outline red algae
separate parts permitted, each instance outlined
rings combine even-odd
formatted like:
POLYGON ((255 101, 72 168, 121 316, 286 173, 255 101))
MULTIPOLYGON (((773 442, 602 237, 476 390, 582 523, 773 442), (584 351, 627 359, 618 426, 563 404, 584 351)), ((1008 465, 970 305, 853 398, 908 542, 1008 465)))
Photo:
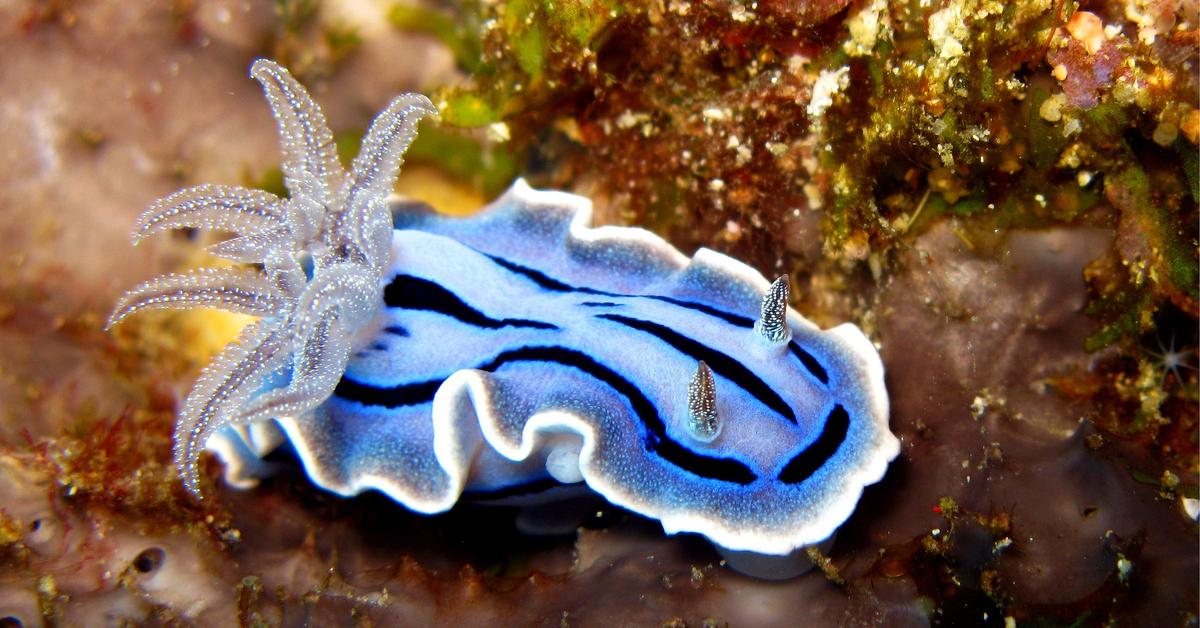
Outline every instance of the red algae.
POLYGON ((1121 78, 1128 81, 1132 72, 1128 67, 1123 67, 1131 51, 1131 45, 1120 33, 1110 39, 1105 32, 1099 17, 1087 12, 1077 12, 1068 23, 1065 33, 1060 31, 1052 39, 1046 61, 1053 69, 1052 74, 1061 84, 1069 105, 1080 109, 1094 107, 1099 101, 1100 96, 1112 87, 1119 71, 1123 70, 1121 78))

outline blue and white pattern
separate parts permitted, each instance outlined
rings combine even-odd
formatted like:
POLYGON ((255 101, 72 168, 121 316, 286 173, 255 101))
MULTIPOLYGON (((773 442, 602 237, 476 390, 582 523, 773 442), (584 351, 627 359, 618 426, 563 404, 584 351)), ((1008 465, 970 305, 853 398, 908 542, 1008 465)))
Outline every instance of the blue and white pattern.
POLYGON ((848 324, 822 331, 787 306, 787 279, 770 282, 749 266, 704 248, 690 258, 644 229, 591 226, 591 203, 575 194, 531 190, 522 180, 474 217, 454 218, 386 198, 419 117, 437 115, 427 99, 401 95, 375 120, 349 173, 341 171, 320 109, 282 67, 260 59, 251 73, 263 83, 283 135, 288 199, 249 189, 199 186, 165 198, 144 214, 134 238, 180 226, 227 229, 240 235, 215 246, 217 255, 262 265, 263 271, 204 270, 152 280, 125 296, 111 320, 151 307, 220 307, 261 317, 203 373, 186 402, 177 429, 176 460, 189 488, 196 492, 196 460, 205 445, 225 460, 227 481, 248 485, 265 470, 260 457, 289 440, 314 483, 345 496, 376 488, 419 513, 445 512, 463 497, 499 498, 581 483, 613 503, 660 521, 667 532, 697 532, 728 549, 780 555, 824 540, 851 514, 865 486, 879 480, 900 447, 888 427, 888 402, 879 354, 858 328, 848 324))

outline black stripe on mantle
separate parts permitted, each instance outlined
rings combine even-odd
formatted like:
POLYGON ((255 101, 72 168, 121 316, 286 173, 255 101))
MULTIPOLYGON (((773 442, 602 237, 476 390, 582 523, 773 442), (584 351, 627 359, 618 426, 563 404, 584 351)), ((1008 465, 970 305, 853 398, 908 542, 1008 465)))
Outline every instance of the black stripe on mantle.
MULTIPOLYGON (((708 305, 660 295, 629 295, 609 292, 586 287, 575 287, 549 276, 542 272, 516 263, 498 256, 485 253, 479 252, 506 270, 524 277, 543 289, 554 292, 572 292, 617 298, 646 298, 656 300, 700 312, 736 326, 748 329, 753 327, 754 322, 752 318, 729 312, 708 305)), ((815 378, 825 385, 829 382, 827 371, 815 357, 793 340, 789 344, 789 350, 815 378)), ((602 306, 596 302, 584 302, 584 306, 593 307, 602 306)), ((605 303, 605 306, 621 305, 605 303)))
MULTIPOLYGON (((657 409, 641 390, 626 378, 582 352, 560 346, 530 346, 504 351, 488 363, 477 366, 479 370, 494 372, 505 364, 530 361, 554 363, 579 370, 600 381, 626 399, 647 431, 645 448, 675 466, 700 477, 744 485, 754 482, 758 477, 747 465, 735 459, 712 457, 697 453, 671 438, 657 409)), ((355 381, 348 377, 344 377, 335 390, 335 395, 342 399, 363 404, 392 408, 429 403, 444 380, 432 380, 389 387, 378 387, 355 381)))

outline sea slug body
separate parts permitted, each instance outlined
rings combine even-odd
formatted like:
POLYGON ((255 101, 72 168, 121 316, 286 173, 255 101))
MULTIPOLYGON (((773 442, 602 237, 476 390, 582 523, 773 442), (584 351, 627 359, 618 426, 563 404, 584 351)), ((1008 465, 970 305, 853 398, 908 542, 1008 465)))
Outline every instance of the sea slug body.
POLYGON ((198 493, 196 459, 206 446, 225 460, 227 481, 249 485, 263 470, 260 457, 288 440, 315 484, 345 496, 376 488, 417 512, 442 513, 464 496, 507 496, 556 485, 582 483, 614 504, 660 521, 667 532, 695 532, 730 550, 779 555, 825 540, 851 514, 865 486, 880 480, 900 446, 888 427, 888 401, 879 354, 853 324, 823 331, 788 307, 788 281, 769 282, 751 267, 704 248, 689 257, 641 228, 591 227, 591 203, 573 194, 534 190, 520 180, 478 215, 456 219, 388 198, 404 151, 415 135, 417 120, 437 113, 422 95, 400 95, 375 119, 349 172, 339 164, 324 117, 301 85, 276 63, 259 59, 250 74, 262 83, 281 131, 288 199, 240 187, 197 186, 163 198, 142 215, 133 239, 181 226, 236 232, 213 252, 236 262, 260 264, 261 270, 205 269, 153 279, 123 296, 110 322, 151 307, 216 307, 260 316, 204 371, 184 403, 176 433, 175 458, 188 489, 198 493))

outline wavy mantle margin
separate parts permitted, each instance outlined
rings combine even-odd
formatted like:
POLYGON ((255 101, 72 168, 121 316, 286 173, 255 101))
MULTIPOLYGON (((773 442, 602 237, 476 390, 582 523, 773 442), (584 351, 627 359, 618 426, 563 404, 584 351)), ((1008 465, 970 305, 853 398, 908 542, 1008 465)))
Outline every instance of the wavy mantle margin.
MULTIPOLYGON (((549 434, 572 433, 580 438, 579 462, 583 481, 608 501, 642 515, 660 520, 666 533, 697 532, 728 549, 780 556, 827 539, 852 513, 865 487, 880 480, 899 451, 899 442, 888 428, 888 402, 882 364, 874 347, 858 328, 848 323, 824 332, 788 307, 787 321, 794 334, 833 345, 844 363, 835 367, 831 387, 859 391, 845 402, 853 407, 857 430, 868 430, 857 439, 870 445, 853 452, 838 451, 840 474, 827 468, 804 483, 823 481, 823 491, 804 491, 793 498, 791 512, 779 508, 773 525, 728 520, 714 513, 657 500, 620 483, 603 471, 607 453, 598 449, 598 420, 585 415, 561 410, 540 411, 527 418, 518 437, 505 432, 492 397, 491 373, 474 370, 457 371, 442 384, 433 399, 432 414, 435 456, 447 479, 447 489, 439 494, 420 494, 387 477, 363 473, 353 475, 348 482, 337 480, 320 466, 301 425, 305 416, 276 419, 284 434, 247 440, 247 431, 234 442, 231 430, 214 437, 208 445, 227 463, 226 477, 233 485, 246 486, 262 469, 259 461, 247 459, 247 455, 264 454, 284 437, 291 441, 314 484, 347 497, 375 488, 418 513, 445 512, 457 502, 465 486, 479 438, 510 461, 521 462, 538 453, 549 434)), ((553 207, 570 214, 567 248, 592 246, 623 247, 657 255, 670 275, 679 276, 696 263, 721 274, 728 283, 748 287, 761 298, 770 283, 751 267, 714 251, 702 248, 690 259, 656 235, 642 229, 610 226, 591 227, 592 207, 588 199, 564 192, 534 190, 519 179, 503 196, 471 220, 513 207, 523 212, 538 207, 553 207)))

